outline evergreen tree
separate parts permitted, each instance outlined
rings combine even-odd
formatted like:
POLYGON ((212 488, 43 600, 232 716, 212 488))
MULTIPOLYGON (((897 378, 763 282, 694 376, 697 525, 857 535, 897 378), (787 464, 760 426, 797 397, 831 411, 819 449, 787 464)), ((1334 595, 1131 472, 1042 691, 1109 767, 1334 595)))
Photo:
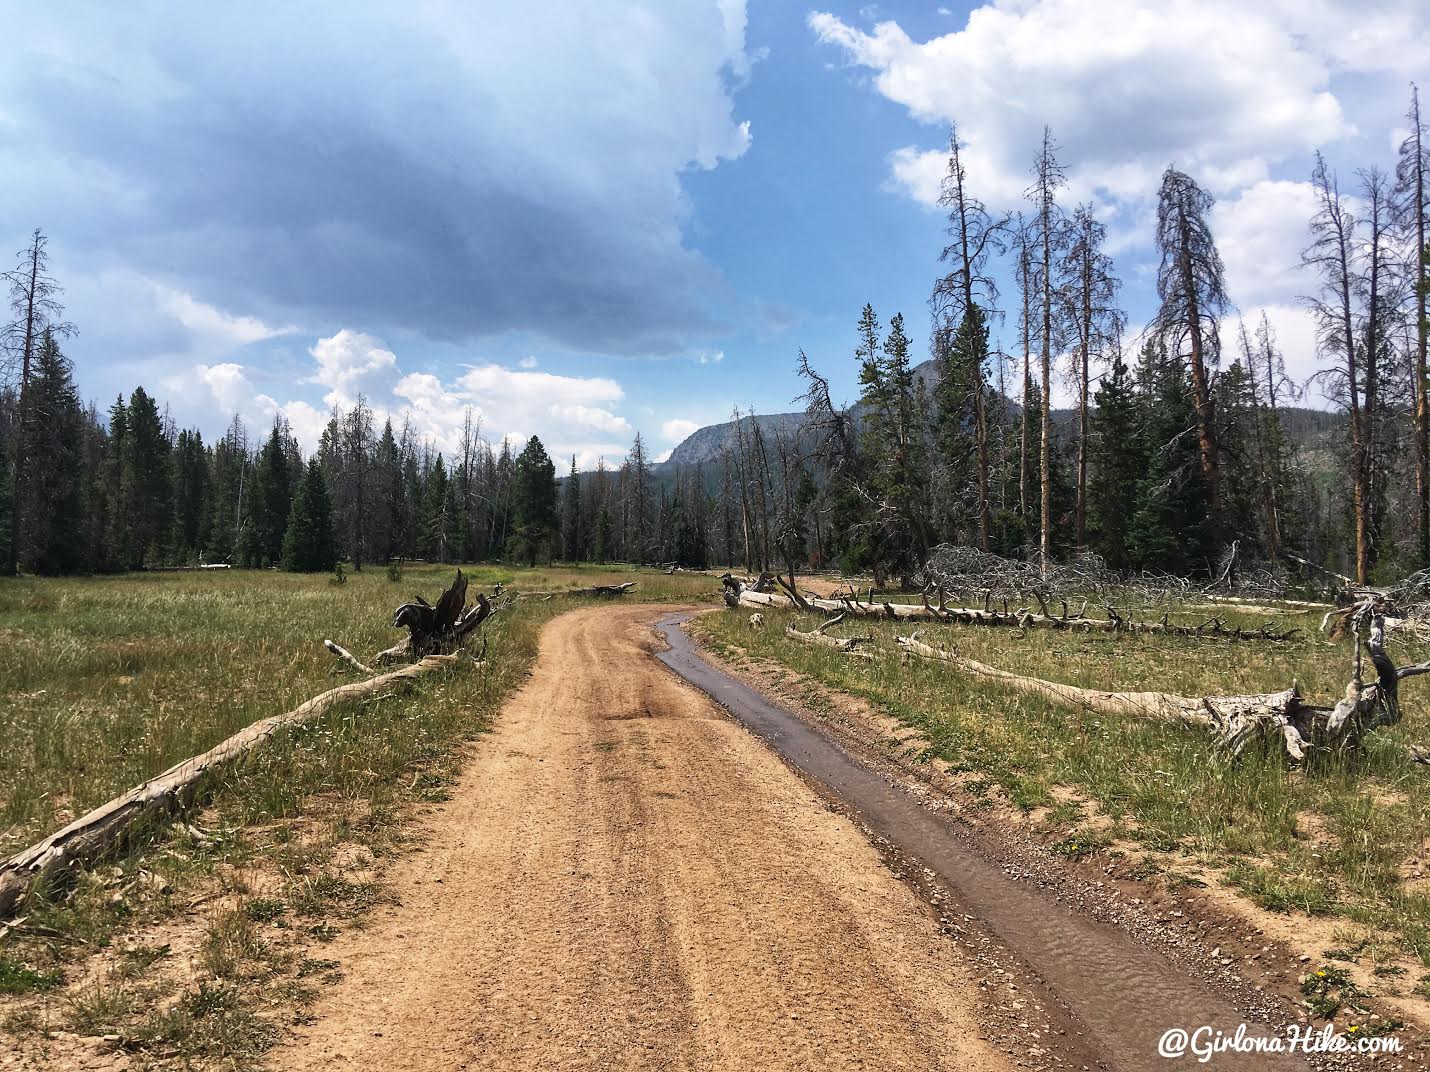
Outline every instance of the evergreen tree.
POLYGON ((139 386, 132 394, 128 405, 126 430, 121 449, 121 492, 125 525, 124 543, 128 568, 141 568, 161 558, 172 531, 172 477, 170 444, 155 400, 139 386))
POLYGON ((581 479, 578 471, 576 458, 573 453, 569 474, 562 492, 561 519, 561 540, 564 558, 571 562, 580 562, 584 556, 581 508, 581 479))
POLYGON ((415 558, 425 551, 425 483, 419 473, 416 457, 405 431, 402 442, 402 463, 399 494, 401 499, 400 518, 400 556, 407 558, 415 558))
POLYGON ((421 530, 422 534, 421 548, 425 557, 432 561, 445 563, 450 560, 455 536, 454 519, 450 512, 451 504, 446 470, 443 456, 439 453, 425 481, 421 530))
POLYGON ((109 440, 99 476, 98 498, 101 503, 103 525, 96 534, 98 540, 97 567, 107 572, 125 570, 130 560, 128 515, 124 489, 124 463, 128 423, 128 410, 122 395, 117 397, 109 412, 109 440))
POLYGON ((1132 565, 1128 545, 1128 532, 1131 520, 1137 510, 1137 482, 1145 475, 1147 462, 1138 425, 1138 403, 1130 370, 1119 352, 1114 354, 1112 368, 1096 392, 1090 435, 1090 474, 1088 499, 1091 545, 1112 569, 1125 570, 1132 565))
POLYGON ((596 533, 593 548, 593 560, 598 563, 604 563, 609 560, 613 537, 613 526, 610 511, 607 506, 603 506, 600 511, 596 529, 596 533))
POLYGON ((1134 565, 1153 568, 1184 576, 1207 569, 1213 549, 1210 530, 1210 495, 1197 434, 1197 412, 1187 371, 1177 360, 1166 360, 1151 367, 1148 382, 1142 385, 1142 438, 1147 458, 1144 475, 1137 483, 1138 505, 1127 534, 1128 555, 1134 565))
POLYGON ((529 566, 534 566, 539 556, 548 554, 557 533, 557 498, 553 464, 539 438, 532 436, 516 460, 514 470, 514 503, 516 550, 529 566))
POLYGON ((231 562, 238 557, 238 542, 251 489, 250 461, 248 455, 246 430, 239 418, 235 417, 213 450, 211 464, 208 539, 202 550, 205 563, 231 562))
POLYGON ((176 439, 173 456, 173 526, 170 545, 174 562, 192 562, 203 549, 207 532, 210 458, 199 431, 182 430, 176 439))
POLYGON ((278 564, 281 556, 294 487, 291 457, 297 450, 285 423, 280 419, 276 421, 254 467, 251 503, 247 526, 240 539, 240 555, 244 566, 265 567, 278 564))
POLYGON ((859 325, 860 344, 855 353, 860 362, 861 402, 865 409, 861 440, 863 492, 878 504, 873 517, 859 522, 867 535, 857 553, 881 580, 886 569, 907 580, 922 564, 928 550, 927 491, 929 483, 921 404, 916 391, 902 315, 897 313, 891 320, 889 333, 881 348, 877 343, 878 323, 872 307, 866 304, 859 325))
POLYGON ((375 500, 377 504, 372 523, 372 548, 380 561, 385 562, 402 555, 401 542, 405 504, 402 489, 402 471, 400 451, 389 419, 385 424, 375 450, 374 480, 376 485, 375 500))
POLYGON ((89 568, 91 547, 86 518, 86 485, 82 450, 84 417, 67 358, 62 354, 52 331, 44 330, 31 365, 30 400, 20 432, 20 450, 27 473, 18 505, 27 520, 21 531, 20 564, 23 569, 45 575, 79 572, 89 568))
POLYGON ((326 481, 318 460, 315 456, 309 464, 288 512, 280 559, 282 568, 294 572, 326 572, 334 569, 337 561, 333 529, 331 505, 326 481))
POLYGON ((967 305, 952 339, 938 339, 940 378, 934 390, 934 433, 940 459, 939 527, 945 539, 962 542, 975 540, 985 547, 990 524, 979 518, 979 510, 987 507, 987 494, 979 494, 977 422, 980 416, 976 404, 983 382, 982 370, 990 357, 986 319, 981 308, 975 303, 967 305))

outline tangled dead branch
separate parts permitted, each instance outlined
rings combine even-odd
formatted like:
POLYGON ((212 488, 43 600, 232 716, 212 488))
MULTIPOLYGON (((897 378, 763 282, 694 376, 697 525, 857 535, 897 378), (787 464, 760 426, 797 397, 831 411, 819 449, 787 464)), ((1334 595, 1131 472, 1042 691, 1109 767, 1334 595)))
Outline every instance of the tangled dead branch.
POLYGON ((875 639, 872 635, 861 635, 846 637, 835 637, 827 634, 827 630, 843 621, 846 616, 842 613, 826 620, 812 632, 804 632, 797 629, 793 621, 787 623, 785 632, 786 636, 804 643, 827 647, 851 656, 863 658, 873 658, 872 652, 855 650, 859 644, 872 644, 875 639))

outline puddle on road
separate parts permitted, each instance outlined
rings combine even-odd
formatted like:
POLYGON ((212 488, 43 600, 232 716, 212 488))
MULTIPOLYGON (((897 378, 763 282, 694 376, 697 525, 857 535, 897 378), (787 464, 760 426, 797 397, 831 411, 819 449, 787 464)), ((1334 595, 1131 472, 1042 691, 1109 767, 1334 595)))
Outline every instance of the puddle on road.
POLYGON ((754 689, 702 660, 679 625, 691 616, 683 612, 661 620, 656 626, 670 647, 656 656, 685 680, 698 687, 791 764, 832 791, 859 815, 867 826, 939 876, 958 895, 960 902, 1039 975, 1086 1028, 1086 1043, 1103 1052, 1111 1068, 1126 1072, 1194 1067, 1217 1069, 1307 1070, 1306 1059, 1287 1055, 1219 1053, 1202 1065, 1191 1055, 1172 1060, 1158 1054, 1158 1043, 1166 1030, 1211 1025, 1231 1036, 1245 1019, 1228 1001, 1116 927, 1083 916, 1039 890, 1017 882, 950 832, 950 820, 929 811, 885 778, 854 760, 831 740, 754 689))

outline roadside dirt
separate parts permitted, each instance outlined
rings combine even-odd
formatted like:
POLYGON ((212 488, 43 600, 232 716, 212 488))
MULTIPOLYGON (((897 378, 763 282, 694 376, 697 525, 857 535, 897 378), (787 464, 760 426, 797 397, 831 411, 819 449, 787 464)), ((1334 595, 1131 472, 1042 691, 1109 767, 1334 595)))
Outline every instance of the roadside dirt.
MULTIPOLYGON (((934 756, 930 740, 858 697, 830 689, 782 665, 750 655, 741 649, 717 652, 701 644, 702 657, 725 673, 776 699, 781 708, 814 727, 930 810, 957 815, 956 827, 978 853, 1027 885, 1041 889, 1050 901, 1076 906, 1080 916, 1114 925, 1138 943, 1166 958, 1186 977, 1215 992, 1248 1015, 1272 1023, 1307 1023, 1299 991, 1299 978, 1322 962, 1322 950, 1339 943, 1334 924, 1267 913, 1221 887, 1207 873, 1208 889, 1145 879, 1143 864, 1154 856, 1170 866, 1173 858, 1125 844, 1122 852, 1098 853, 1076 861, 1053 855, 1045 846, 1059 836, 1055 827, 1039 825, 1047 813, 1025 815, 993 794, 973 796, 966 785, 974 775, 954 770, 934 756)), ((1424 1031, 1424 1002, 1401 995, 1388 997, 1367 969, 1359 972, 1380 995, 1375 1003, 1382 1013, 1411 1021, 1399 1033, 1405 1052, 1376 1061, 1376 1068, 1423 1067, 1430 1052, 1430 1038, 1424 1031)), ((1355 1058, 1322 1056, 1312 1063, 1317 1068, 1359 1067, 1355 1058)), ((1089 810, 1077 827, 1095 828, 1101 818, 1088 800, 1076 799, 1089 810)), ((1338 1031, 1366 1017, 1347 1009, 1338 1020, 1338 1031)))
POLYGON ((345 934, 331 948, 346 973, 314 1009, 316 1021, 270 1060, 286 1069, 632 1068, 977 1069, 1096 1066, 1070 1039, 1048 1053, 1057 1025, 1012 979, 945 934, 938 919, 862 834, 757 740, 649 656, 658 644, 650 627, 672 607, 602 607, 563 614, 544 629, 537 666, 451 794, 425 821, 424 844, 389 873, 400 905, 374 913, 364 931, 345 934))

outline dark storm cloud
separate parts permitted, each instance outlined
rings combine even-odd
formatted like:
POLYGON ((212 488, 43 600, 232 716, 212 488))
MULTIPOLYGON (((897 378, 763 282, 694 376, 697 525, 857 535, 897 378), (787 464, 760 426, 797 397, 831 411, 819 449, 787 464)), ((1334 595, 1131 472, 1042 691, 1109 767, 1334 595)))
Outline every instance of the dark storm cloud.
POLYGON ((358 12, 346 5, 259 8, 73 6, 25 16, 23 60, 0 75, 0 159, 16 181, 10 225, 18 234, 40 222, 68 249, 84 251, 91 269, 125 270, 175 286, 214 306, 277 320, 355 323, 457 341, 514 330, 535 331, 572 348, 639 354, 683 350, 716 326, 718 274, 681 240, 685 203, 678 174, 743 152, 749 135, 731 116, 730 84, 743 68, 743 7, 694 1, 643 6, 557 4, 542 12, 531 6, 412 4, 358 12))

